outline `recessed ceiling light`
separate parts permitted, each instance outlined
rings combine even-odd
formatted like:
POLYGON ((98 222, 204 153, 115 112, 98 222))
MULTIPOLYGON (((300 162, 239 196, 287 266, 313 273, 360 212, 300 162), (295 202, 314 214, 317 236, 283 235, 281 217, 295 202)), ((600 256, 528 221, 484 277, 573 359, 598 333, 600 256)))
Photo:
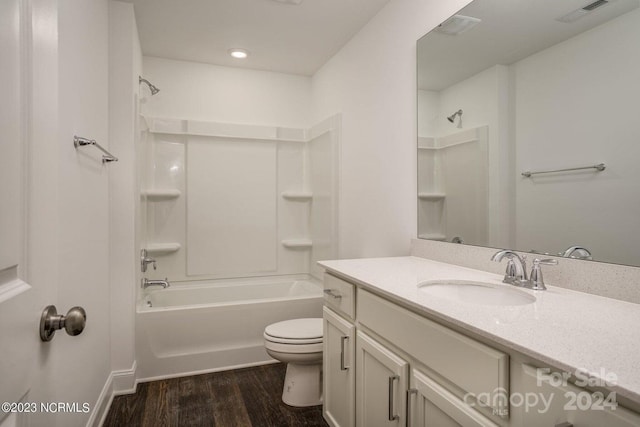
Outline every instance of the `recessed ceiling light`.
POLYGON ((273 1, 281 3, 295 5, 299 5, 301 4, 303 0, 273 0, 273 1))
POLYGON ((239 48, 233 48, 228 50, 228 53, 233 57, 237 59, 243 59, 247 58, 249 53, 247 50, 239 48))

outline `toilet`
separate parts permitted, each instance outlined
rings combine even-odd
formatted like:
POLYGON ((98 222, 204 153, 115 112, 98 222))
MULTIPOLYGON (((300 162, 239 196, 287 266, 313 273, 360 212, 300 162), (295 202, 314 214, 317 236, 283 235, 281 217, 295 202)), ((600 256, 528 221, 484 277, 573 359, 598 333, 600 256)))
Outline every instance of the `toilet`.
POLYGON ((322 318, 301 318, 274 323, 266 327, 264 333, 264 343, 267 353, 275 359, 287 364, 282 399, 285 404, 296 407, 304 407, 322 404, 322 381, 321 377, 323 332, 323 323, 322 318))

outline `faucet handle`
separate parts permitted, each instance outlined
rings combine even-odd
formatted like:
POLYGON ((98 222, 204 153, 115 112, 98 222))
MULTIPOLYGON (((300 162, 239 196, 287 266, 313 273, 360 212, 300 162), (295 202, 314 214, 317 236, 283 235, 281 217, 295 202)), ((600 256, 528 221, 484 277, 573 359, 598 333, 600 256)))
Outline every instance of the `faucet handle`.
POLYGON ((516 281, 517 277, 517 272, 515 264, 512 258, 508 258, 507 264, 503 281, 505 283, 513 284, 516 281))
POLYGON ((544 283, 541 265, 557 265, 558 261, 554 259, 541 259, 535 258, 533 261, 532 271, 531 272, 529 281, 530 281, 532 290, 546 290, 546 287, 544 283))
POLYGON ((152 265, 153 263, 153 269, 156 270, 157 268, 156 264, 156 260, 154 258, 148 257, 148 252, 146 249, 142 249, 140 253, 140 260, 141 270, 144 274, 147 270, 147 265, 151 263, 152 265))

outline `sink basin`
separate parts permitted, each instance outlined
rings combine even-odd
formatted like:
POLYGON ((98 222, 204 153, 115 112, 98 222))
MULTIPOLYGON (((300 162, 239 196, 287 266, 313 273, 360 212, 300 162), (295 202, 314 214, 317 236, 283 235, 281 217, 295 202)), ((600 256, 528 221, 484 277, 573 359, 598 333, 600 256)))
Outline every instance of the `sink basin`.
POLYGON ((495 284, 486 282, 481 282, 458 280, 435 280, 420 283, 418 286, 420 292, 433 296, 456 300, 471 304, 475 304, 497 306, 514 306, 531 304, 537 300, 534 296, 520 290, 513 288, 508 285, 495 284))

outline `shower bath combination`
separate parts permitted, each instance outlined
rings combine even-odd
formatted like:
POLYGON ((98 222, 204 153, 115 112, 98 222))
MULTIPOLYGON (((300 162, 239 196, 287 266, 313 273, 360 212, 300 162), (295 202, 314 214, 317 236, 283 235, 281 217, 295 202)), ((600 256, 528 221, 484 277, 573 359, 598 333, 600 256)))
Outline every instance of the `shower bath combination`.
POLYGON ((147 80, 139 76, 139 84, 145 83, 149 88, 152 96, 157 94, 160 90, 159 88, 158 88, 147 80))
POLYGON ((447 117, 447 120, 452 123, 456 122, 455 121, 456 116, 460 117, 459 118, 458 124, 457 126, 458 128, 462 128, 462 117, 463 111, 464 110, 460 109, 453 114, 447 117))

